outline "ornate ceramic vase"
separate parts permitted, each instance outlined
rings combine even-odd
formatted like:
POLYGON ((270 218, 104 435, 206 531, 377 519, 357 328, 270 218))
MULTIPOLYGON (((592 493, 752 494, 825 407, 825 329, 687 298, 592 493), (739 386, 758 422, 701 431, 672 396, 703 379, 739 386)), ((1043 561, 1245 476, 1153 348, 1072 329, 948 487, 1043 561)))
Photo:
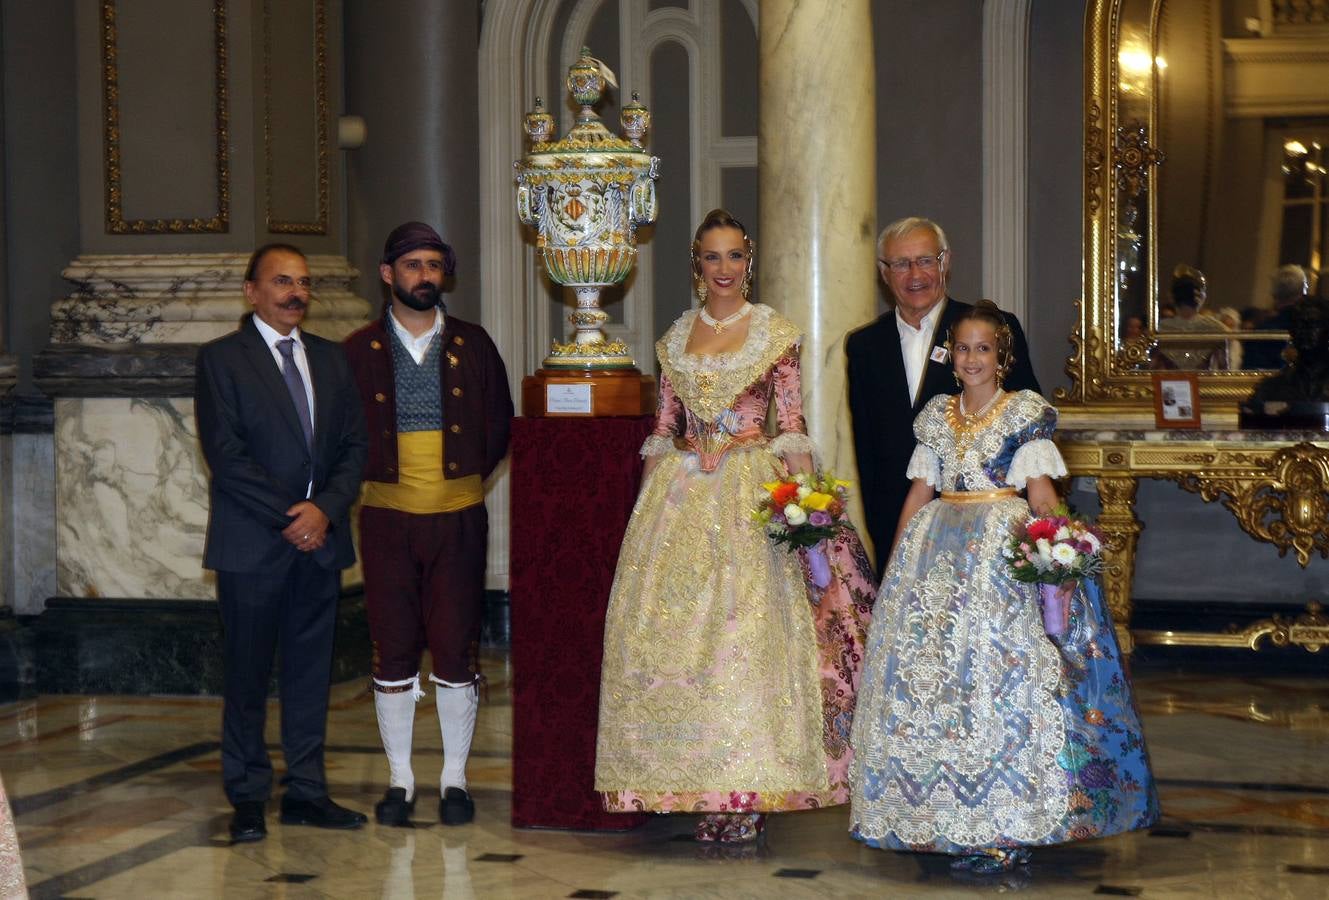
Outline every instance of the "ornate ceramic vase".
POLYGON ((580 106, 574 125, 561 140, 554 140, 554 122, 537 97, 535 109, 524 118, 530 150, 515 164, 519 221, 536 229, 538 249, 551 281, 574 289, 577 309, 568 317, 576 332, 567 343, 556 342, 543 364, 546 369, 575 368, 606 369, 631 368, 635 365, 624 342, 608 339, 601 327, 610 317, 598 306, 602 288, 623 282, 636 263, 636 227, 653 223, 657 215, 656 182, 659 160, 643 151, 641 142, 649 125, 649 113, 636 97, 622 111, 626 139, 611 134, 593 109, 604 91, 608 70, 583 47, 580 58, 569 68, 566 88, 580 106))

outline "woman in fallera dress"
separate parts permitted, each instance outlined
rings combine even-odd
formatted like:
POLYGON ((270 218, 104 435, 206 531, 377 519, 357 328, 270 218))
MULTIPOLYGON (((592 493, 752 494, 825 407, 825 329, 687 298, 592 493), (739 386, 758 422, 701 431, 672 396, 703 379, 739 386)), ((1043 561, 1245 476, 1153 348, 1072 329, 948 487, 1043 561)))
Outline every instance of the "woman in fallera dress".
POLYGON ((913 424, 919 444, 906 472, 912 482, 875 609, 853 731, 852 837, 874 847, 955 855, 953 868, 1000 872, 1029 860, 1029 847, 1110 835, 1151 825, 1158 818, 1158 803, 1138 716, 1110 618, 1093 581, 1073 589, 1071 629, 1054 644, 1044 631, 1036 586, 1013 580, 1002 552, 1015 527, 1057 505, 1052 479, 1067 471, 1053 442, 1057 411, 1034 391, 1003 392, 1000 379, 1011 364, 1011 336, 994 304, 984 300, 953 324, 949 345, 960 395, 934 397, 913 424))
POLYGON ((645 460, 643 484, 623 542, 606 618, 595 785, 609 810, 705 813, 695 826, 698 841, 746 842, 761 834, 766 813, 841 804, 848 800, 849 730, 869 611, 875 590, 866 555, 854 531, 844 531, 826 548, 833 577, 824 591, 807 588, 799 556, 774 545, 752 517, 765 481, 812 469, 814 446, 806 433, 800 396, 799 329, 769 307, 746 300, 752 281, 753 245, 743 225, 723 210, 714 210, 700 223, 692 248, 692 267, 701 308, 684 313, 657 344, 661 389, 655 427, 640 451, 645 460))

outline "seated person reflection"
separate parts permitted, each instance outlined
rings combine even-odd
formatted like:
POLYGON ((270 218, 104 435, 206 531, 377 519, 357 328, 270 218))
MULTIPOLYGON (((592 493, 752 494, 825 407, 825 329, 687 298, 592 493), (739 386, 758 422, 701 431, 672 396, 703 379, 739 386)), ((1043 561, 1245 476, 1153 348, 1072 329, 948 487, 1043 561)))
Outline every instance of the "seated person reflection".
POLYGON ((1289 312, 1291 345, 1294 354, 1292 361, 1279 372, 1261 381, 1252 394, 1251 401, 1257 404, 1267 401, 1295 402, 1300 401, 1329 402, 1329 301, 1316 297, 1307 297, 1289 312))
POLYGON ((1164 333, 1205 333, 1225 330, 1219 321, 1200 312, 1206 299, 1206 279, 1201 271, 1185 264, 1180 264, 1174 269, 1171 287, 1171 295, 1177 314, 1170 318, 1161 318, 1157 325, 1160 336, 1159 347, 1154 359, 1154 368, 1196 370, 1225 368, 1227 361, 1226 342, 1202 343, 1167 342, 1160 337, 1164 333))
MULTIPOLYGON (((1289 264, 1278 267, 1271 279, 1271 293, 1274 304, 1274 313, 1256 324, 1255 331, 1290 331, 1293 309, 1309 292, 1308 278, 1305 270, 1297 265, 1289 264)), ((1279 369, 1283 364, 1283 354, 1288 345, 1286 342, 1274 340, 1250 341, 1245 354, 1245 366, 1250 369, 1279 369)))

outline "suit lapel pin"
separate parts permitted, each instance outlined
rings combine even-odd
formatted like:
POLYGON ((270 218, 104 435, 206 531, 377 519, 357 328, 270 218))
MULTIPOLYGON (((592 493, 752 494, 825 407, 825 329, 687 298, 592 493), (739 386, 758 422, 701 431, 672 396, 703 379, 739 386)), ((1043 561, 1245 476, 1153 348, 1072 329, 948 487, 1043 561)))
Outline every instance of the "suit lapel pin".
POLYGON ((931 350, 930 359, 935 362, 943 364, 947 363, 949 359, 949 352, 945 346, 936 346, 931 350))

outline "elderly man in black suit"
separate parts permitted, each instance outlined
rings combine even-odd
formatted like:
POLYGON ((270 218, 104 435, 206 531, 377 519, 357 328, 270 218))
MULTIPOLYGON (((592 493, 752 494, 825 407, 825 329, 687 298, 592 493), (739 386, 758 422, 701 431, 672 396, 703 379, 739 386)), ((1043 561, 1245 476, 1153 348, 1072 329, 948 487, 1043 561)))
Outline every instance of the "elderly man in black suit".
POLYGON ((264 805, 271 793, 272 769, 264 743, 266 699, 274 652, 280 650, 281 737, 286 766, 280 821, 329 828, 358 828, 367 817, 333 803, 326 794, 324 742, 340 571, 355 561, 347 513, 357 496, 368 442, 355 384, 340 345, 300 331, 312 284, 304 255, 291 245, 269 244, 254 252, 245 274, 244 293, 253 310, 237 331, 203 346, 198 354, 195 402, 199 439, 211 473, 210 514, 204 566, 216 571, 225 653, 222 770, 225 793, 236 810, 229 829, 234 842, 253 841, 265 837, 264 805))
MULTIPOLYGON (((912 422, 925 403, 937 394, 958 392, 946 344, 952 321, 971 306, 947 295, 947 280, 952 264, 951 250, 941 227, 928 219, 913 217, 895 221, 884 229, 878 239, 878 270, 894 298, 894 308, 846 337, 848 393, 858 470, 868 532, 875 547, 878 577, 883 574, 910 481, 904 476, 915 445, 912 422)), ((1014 336, 1014 364, 1003 386, 1007 390, 1040 390, 1030 362, 1025 336, 1016 318, 1008 313, 1006 317, 1014 336)))

